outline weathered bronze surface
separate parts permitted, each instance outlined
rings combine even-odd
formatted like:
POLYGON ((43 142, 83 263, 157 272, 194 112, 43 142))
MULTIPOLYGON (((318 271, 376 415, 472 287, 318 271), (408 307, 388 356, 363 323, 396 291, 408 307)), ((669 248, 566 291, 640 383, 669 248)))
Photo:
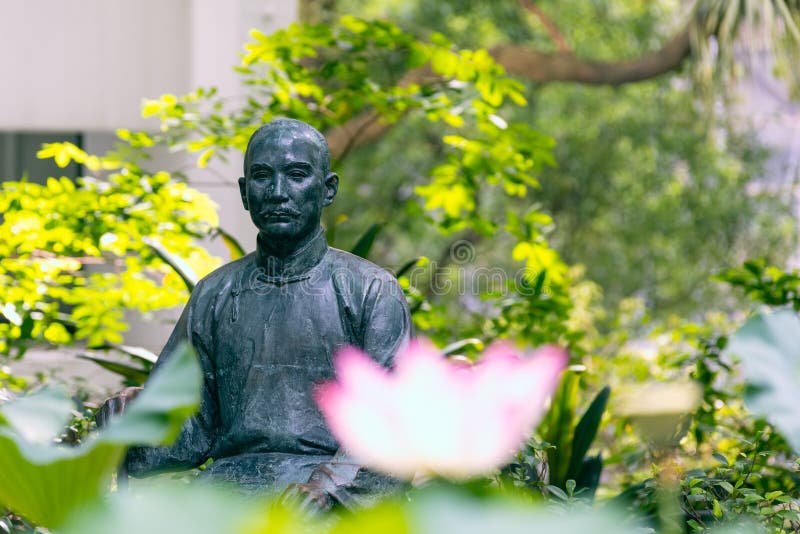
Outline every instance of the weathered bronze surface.
POLYGON ((158 373, 162 362, 183 342, 189 342, 197 352, 205 374, 200 412, 186 423, 176 443, 169 448, 133 448, 126 457, 126 467, 132 476, 197 467, 213 457, 213 462, 199 476, 232 482, 252 491, 285 491, 285 498, 306 506, 329 507, 334 501, 350 507, 367 497, 389 491, 396 482, 360 467, 341 454, 312 398, 314 384, 335 377, 331 358, 340 347, 350 344, 364 349, 384 366, 390 366, 394 355, 410 334, 410 315, 402 292, 394 276, 368 261, 328 246, 320 224, 321 210, 335 199, 339 177, 330 170, 330 158, 324 137, 307 123, 281 118, 261 127, 251 138, 244 159, 244 177, 239 179, 242 201, 258 231, 256 251, 211 273, 197 285, 153 372, 158 373))

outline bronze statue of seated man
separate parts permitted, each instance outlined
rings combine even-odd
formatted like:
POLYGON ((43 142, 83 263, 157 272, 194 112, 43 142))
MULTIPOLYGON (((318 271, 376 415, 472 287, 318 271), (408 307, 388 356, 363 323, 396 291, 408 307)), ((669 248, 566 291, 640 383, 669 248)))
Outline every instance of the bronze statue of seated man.
MULTIPOLYGON (((261 127, 250 138, 244 159, 244 177, 239 178, 242 201, 258 231, 257 250, 212 272, 197 284, 152 373, 158 373, 162 363, 182 342, 189 342, 197 353, 205 376, 200 411, 186 422, 177 441, 168 448, 131 448, 124 463, 131 476, 198 467, 213 457, 213 461, 199 476, 235 483, 248 490, 284 492, 284 498, 308 507, 328 508, 337 502, 350 508, 367 496, 384 493, 395 485, 394 481, 358 466, 341 453, 314 402, 311 391, 316 383, 334 378, 332 355, 345 344, 362 348, 384 366, 390 366, 394 355, 410 334, 410 316, 404 296, 393 275, 363 259, 328 246, 320 221, 322 209, 332 203, 338 188, 338 175, 330 170, 330 155, 324 136, 314 128, 297 120, 277 119, 261 127)), ((130 392, 105 403, 103 415, 116 411, 136 392, 130 392)))

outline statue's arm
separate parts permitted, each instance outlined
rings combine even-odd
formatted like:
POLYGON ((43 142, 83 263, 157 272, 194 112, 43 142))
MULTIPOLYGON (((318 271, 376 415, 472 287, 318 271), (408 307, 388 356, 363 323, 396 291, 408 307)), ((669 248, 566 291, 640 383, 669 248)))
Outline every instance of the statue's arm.
POLYGON ((199 411, 185 422, 177 439, 170 447, 133 447, 129 450, 125 460, 125 467, 132 476, 144 476, 159 472, 180 470, 193 468, 203 464, 209 457, 214 440, 217 414, 215 378, 207 340, 210 332, 207 328, 210 318, 194 316, 203 311, 197 304, 197 297, 201 291, 198 285, 192 295, 151 373, 151 377, 160 371, 165 361, 169 359, 183 343, 189 343, 197 354, 203 373, 203 386, 199 411))
POLYGON ((382 365, 387 368, 392 367, 395 354, 408 342, 412 334, 412 327, 410 315, 405 296, 396 279, 388 275, 376 277, 370 283, 364 299, 361 328, 362 348, 382 365))

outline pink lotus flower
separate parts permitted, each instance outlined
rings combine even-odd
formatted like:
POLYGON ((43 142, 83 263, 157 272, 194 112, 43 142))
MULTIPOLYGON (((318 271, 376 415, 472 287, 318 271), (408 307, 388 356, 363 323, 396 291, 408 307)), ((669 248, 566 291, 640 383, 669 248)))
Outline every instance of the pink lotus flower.
POLYGON ((489 347, 476 365, 448 361, 429 341, 416 340, 396 357, 394 371, 387 371, 367 355, 355 348, 345 348, 336 355, 337 380, 320 385, 316 392, 316 400, 331 430, 346 451, 366 466, 409 480, 416 475, 429 475, 461 480, 488 473, 507 462, 523 445, 544 413, 547 400, 554 390, 568 359, 565 350, 550 346, 543 347, 527 358, 519 358, 513 346, 507 343, 498 343, 489 347))

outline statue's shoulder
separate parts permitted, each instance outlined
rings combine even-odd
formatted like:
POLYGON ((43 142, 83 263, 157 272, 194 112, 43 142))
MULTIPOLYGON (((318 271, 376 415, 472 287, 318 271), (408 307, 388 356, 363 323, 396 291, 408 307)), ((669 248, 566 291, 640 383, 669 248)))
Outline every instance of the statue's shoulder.
POLYGON ((351 272, 361 275, 364 279, 379 279, 389 281, 396 282, 394 275, 387 270, 365 259, 348 252, 331 247, 330 246, 328 254, 332 265, 334 269, 346 269, 351 272))

